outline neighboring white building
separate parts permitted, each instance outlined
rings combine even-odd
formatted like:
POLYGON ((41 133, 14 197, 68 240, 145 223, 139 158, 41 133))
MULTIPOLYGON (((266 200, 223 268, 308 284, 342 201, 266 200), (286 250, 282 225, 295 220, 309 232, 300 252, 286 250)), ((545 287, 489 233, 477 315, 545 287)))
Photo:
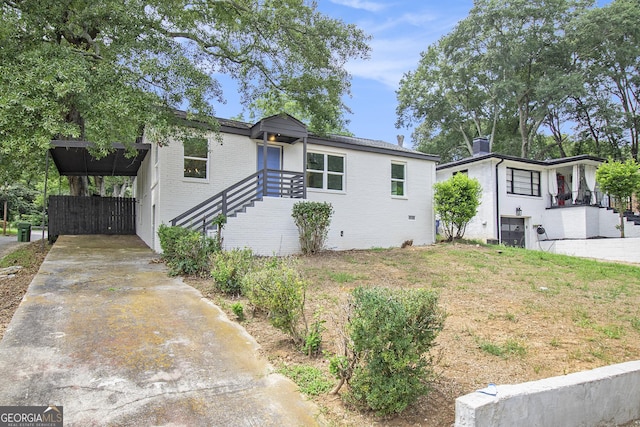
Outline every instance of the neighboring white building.
POLYGON ((137 233, 153 250, 160 251, 157 230, 161 224, 175 224, 212 233, 211 220, 221 212, 229 218, 223 230, 224 248, 249 247, 256 253, 263 255, 286 255, 299 252, 298 232, 291 216, 293 204, 301 200, 331 202, 334 211, 328 236, 327 248, 338 250, 401 246, 404 241, 413 240, 414 245, 426 245, 435 242, 435 220, 432 201, 438 157, 429 155, 381 141, 342 136, 318 137, 308 133, 304 124, 289 115, 277 115, 252 124, 220 119, 220 133, 182 143, 176 141, 161 147, 149 140, 143 141, 152 144, 151 152, 142 163, 134 184, 137 201, 137 233), (267 180, 262 180, 266 169, 267 180))
MULTIPOLYGON (((474 139, 474 156, 437 166, 437 182, 446 180, 456 173, 466 173, 469 177, 478 179, 483 189, 481 201, 477 214, 471 221, 466 229, 465 238, 496 242, 533 249, 540 249, 539 240, 586 239, 602 237, 619 237, 620 233, 616 226, 620 223, 618 214, 604 207, 609 206, 607 198, 598 191, 595 178, 596 169, 604 160, 586 155, 543 161, 539 161, 498 154, 490 153, 487 139, 474 139)), ((627 222, 625 233, 627 237, 640 237, 640 226, 634 226, 633 222, 627 222)))

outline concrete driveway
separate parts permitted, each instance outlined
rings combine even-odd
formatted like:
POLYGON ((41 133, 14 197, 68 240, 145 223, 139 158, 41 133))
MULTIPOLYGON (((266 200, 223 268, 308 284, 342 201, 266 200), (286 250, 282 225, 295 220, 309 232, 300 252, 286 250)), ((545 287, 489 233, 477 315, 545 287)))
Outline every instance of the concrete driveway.
POLYGON ((135 236, 61 236, 51 250, 29 288, 0 345, 0 405, 63 405, 65 426, 113 425, 144 426, 158 425, 173 426, 306 426, 318 424, 318 409, 305 400, 291 381, 273 372, 271 366, 256 355, 257 343, 243 328, 227 319, 221 310, 179 279, 168 278, 163 265, 149 262, 157 256, 135 236))

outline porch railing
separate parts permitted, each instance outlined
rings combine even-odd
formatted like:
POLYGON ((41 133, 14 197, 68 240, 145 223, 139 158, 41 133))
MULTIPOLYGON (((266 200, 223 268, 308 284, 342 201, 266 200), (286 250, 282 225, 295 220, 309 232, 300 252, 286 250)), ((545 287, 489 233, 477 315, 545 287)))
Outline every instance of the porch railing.
POLYGON ((197 230, 206 233, 208 227, 213 226, 213 221, 218 215, 231 216, 251 205, 258 200, 262 200, 263 196, 274 197, 303 199, 306 197, 304 185, 304 173, 271 169, 266 169, 266 180, 262 169, 236 183, 171 220, 171 225, 197 230))
POLYGON ((596 204, 592 203, 591 191, 580 189, 576 200, 573 199, 573 193, 569 192, 558 194, 555 201, 553 196, 549 195, 550 205, 552 207, 581 206, 600 206, 604 203, 608 203, 607 198, 600 192, 596 190, 595 192, 596 204))

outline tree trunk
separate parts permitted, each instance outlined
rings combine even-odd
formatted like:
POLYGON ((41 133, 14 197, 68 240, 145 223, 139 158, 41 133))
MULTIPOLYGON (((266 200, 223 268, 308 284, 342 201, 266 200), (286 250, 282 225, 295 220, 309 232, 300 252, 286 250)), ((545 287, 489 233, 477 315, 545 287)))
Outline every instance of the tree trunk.
POLYGON ((89 188, 88 177, 84 176, 67 176, 68 180, 70 192, 70 196, 89 196, 89 188))
POLYGON ((94 176, 94 181, 96 189, 101 197, 105 197, 106 195, 106 190, 105 186, 104 177, 102 176, 94 176))

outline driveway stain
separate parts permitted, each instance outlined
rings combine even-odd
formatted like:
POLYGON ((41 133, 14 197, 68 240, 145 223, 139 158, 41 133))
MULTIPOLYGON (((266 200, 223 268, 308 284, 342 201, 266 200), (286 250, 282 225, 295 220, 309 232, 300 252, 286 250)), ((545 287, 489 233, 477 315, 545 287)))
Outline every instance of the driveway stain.
POLYGON ((151 262, 157 256, 135 236, 61 236, 51 250, 29 288, 0 345, 0 401, 4 405, 59 405, 64 407, 65 425, 129 425, 133 426, 162 425, 214 426, 221 425, 254 426, 305 426, 322 424, 318 408, 303 398, 291 381, 274 372, 268 362, 258 356, 256 342, 241 326, 228 320, 222 311, 178 278, 168 277, 164 265, 151 262))

